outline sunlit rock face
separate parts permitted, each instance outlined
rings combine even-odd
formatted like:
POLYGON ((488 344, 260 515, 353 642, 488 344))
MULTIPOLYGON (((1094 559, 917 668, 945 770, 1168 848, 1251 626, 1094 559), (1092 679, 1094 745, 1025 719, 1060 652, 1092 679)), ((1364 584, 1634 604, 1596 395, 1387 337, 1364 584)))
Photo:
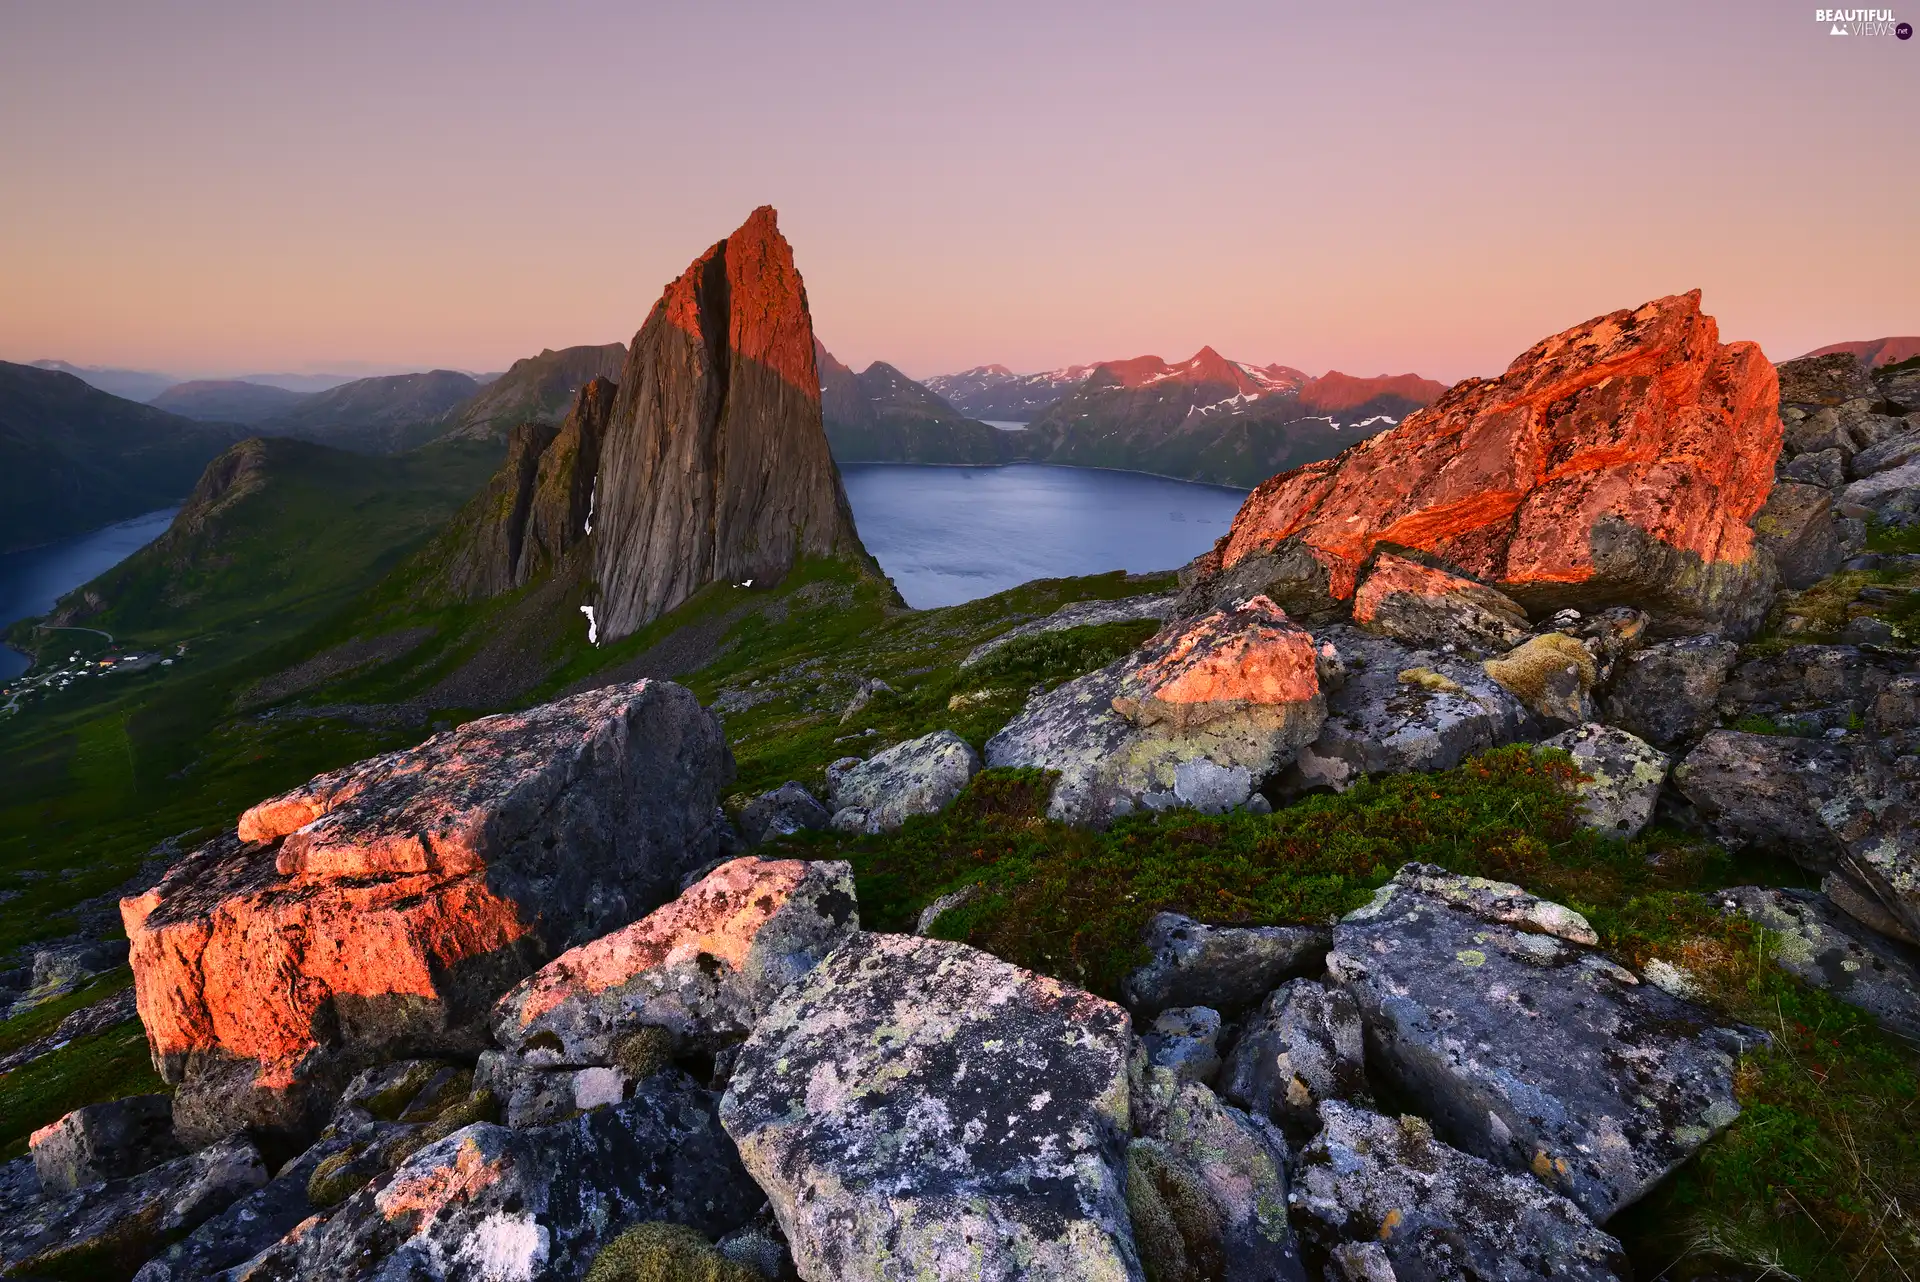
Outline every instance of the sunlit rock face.
POLYGON ((1251 493, 1223 542, 1194 567, 1195 606, 1266 592, 1292 613, 1308 615, 1351 600, 1374 549, 1388 545, 1429 553, 1533 610, 1599 606, 1623 600, 1744 631, 1758 625, 1775 576, 1767 555, 1756 547, 1751 520, 1767 500, 1781 443, 1776 373, 1755 343, 1722 344, 1696 290, 1596 318, 1534 345, 1497 380, 1468 379, 1398 426, 1337 457, 1274 477, 1251 493))
POLYGON ((174 1125, 191 1144, 245 1125, 295 1138, 307 1132, 361 1061, 396 1055, 475 1052, 483 1046, 493 1000, 555 953, 623 925, 672 895, 681 876, 717 853, 716 797, 733 774, 719 724, 684 689, 661 681, 609 687, 522 712, 482 718, 408 749, 357 763, 250 808, 236 827, 186 858, 155 889, 122 902, 140 1011, 157 1068, 178 1089, 174 1125))
POLYGON ((593 572, 601 597, 595 614, 601 641, 616 640, 678 605, 707 582, 778 581, 802 556, 864 555, 823 428, 814 341, 804 286, 772 207, 761 207, 732 235, 717 243, 668 286, 632 343, 603 447, 595 500, 593 572))

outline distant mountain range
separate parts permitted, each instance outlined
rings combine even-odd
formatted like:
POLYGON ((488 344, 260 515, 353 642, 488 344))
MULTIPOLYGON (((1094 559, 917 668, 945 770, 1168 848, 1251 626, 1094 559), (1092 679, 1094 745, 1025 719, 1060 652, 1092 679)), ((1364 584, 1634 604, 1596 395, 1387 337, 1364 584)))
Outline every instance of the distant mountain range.
POLYGON ((1901 336, 1830 344, 1805 355, 1820 356, 1842 351, 1851 353, 1873 368, 1899 363, 1920 356, 1920 336, 1901 336))
POLYGON ((168 387, 148 402, 152 406, 198 420, 248 424, 259 423, 290 411, 313 394, 242 380, 193 380, 168 387))
POLYGON ((559 424, 568 412, 578 389, 597 377, 618 380, 626 358, 626 345, 615 343, 543 350, 539 355, 516 361, 506 373, 497 375, 452 415, 445 435, 455 439, 505 440, 512 428, 527 421, 559 424))
POLYGON ((839 460, 956 463, 1038 461, 1142 471, 1222 484, 1251 486, 1279 471, 1325 458, 1398 422, 1445 391, 1445 385, 1413 374, 1362 379, 1335 371, 1316 379, 1293 367, 1230 361, 1206 346, 1181 363, 1145 356, 1022 376, 996 364, 916 383, 882 362, 857 375, 821 349, 819 362, 828 437, 839 460), (1007 431, 989 426, 988 419, 1029 422, 1025 431, 1007 431))
POLYGON ((0 553, 51 542, 181 501, 209 462, 241 434, 231 427, 198 422, 104 392, 65 372, 0 362, 0 553))
POLYGON ((1035 374, 1018 375, 1002 364, 989 364, 951 375, 938 375, 926 380, 925 385, 961 413, 980 420, 1027 423, 1038 416, 1045 408, 1083 383, 1095 371, 1097 365, 1077 365, 1035 374))
POLYGON ((166 391, 185 382, 237 382, 303 393, 322 391, 356 380, 356 375, 331 373, 307 374, 283 373, 244 374, 232 379, 210 380, 183 380, 179 376, 162 372, 75 365, 63 360, 48 359, 31 362, 32 367, 72 374, 98 389, 141 403, 149 403, 166 391))

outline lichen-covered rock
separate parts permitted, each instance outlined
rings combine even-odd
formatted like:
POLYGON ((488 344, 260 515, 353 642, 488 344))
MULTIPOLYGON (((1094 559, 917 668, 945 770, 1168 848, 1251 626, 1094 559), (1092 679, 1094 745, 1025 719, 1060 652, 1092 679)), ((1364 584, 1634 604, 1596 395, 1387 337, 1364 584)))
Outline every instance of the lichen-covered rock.
MULTIPOLYGON (((1791 589, 1804 589, 1832 574, 1846 558, 1859 550, 1852 528, 1835 511, 1833 490, 1823 485, 1789 480, 1776 485, 1753 523, 1758 541, 1773 557, 1783 585, 1791 589)), ((1838 451, 1831 452, 1837 462, 1838 451)))
POLYGON ((1349 993, 1308 979, 1296 979, 1276 988, 1241 1030, 1219 1078, 1219 1093, 1232 1104, 1282 1124, 1292 1136, 1303 1137, 1317 1125, 1319 1103, 1330 1099, 1371 1105, 1371 1096, 1364 1065, 1363 1029, 1359 1008, 1349 993))
POLYGON ((740 833, 749 844, 757 845, 775 837, 789 835, 800 831, 826 829, 831 822, 831 813, 798 782, 790 781, 777 788, 762 794, 746 805, 740 812, 738 826, 740 833))
POLYGON ((1675 769, 1675 783, 1720 839, 1733 847, 1775 851, 1815 871, 1827 871, 1846 854, 1850 838, 1869 835, 1876 826, 1874 811, 1892 798, 1895 785, 1870 749, 1862 743, 1718 729, 1706 735, 1675 769))
POLYGON ((733 773, 718 723, 681 686, 645 681, 600 689, 526 711, 483 718, 409 748, 336 771, 246 811, 236 833, 217 839, 177 864, 153 891, 122 901, 140 1007, 156 1066, 167 1081, 179 1084, 174 1124, 189 1145, 246 1125, 304 1141, 352 1072, 373 1059, 420 1053, 473 1053, 486 1043, 488 1013, 495 998, 553 954, 625 923, 671 895, 682 872, 714 856, 716 795, 733 773))
POLYGON ((1499 591, 1462 576, 1386 552, 1377 555, 1372 568, 1356 591, 1353 603, 1353 621, 1364 628, 1424 649, 1450 645, 1466 653, 1502 654, 1525 639, 1530 627, 1525 611, 1499 591))
POLYGON ((1774 945, 1766 954, 1777 965, 1809 984, 1872 1014, 1887 1030, 1920 1043, 1920 963, 1913 952, 1876 935, 1838 910, 1823 894, 1802 890, 1745 886, 1714 892, 1713 898, 1775 934, 1774 945))
POLYGON ((1530 1172, 1600 1222, 1639 1198, 1739 1115, 1732 1075, 1743 1035, 1717 1027, 1709 1013, 1640 979, 1590 946, 1594 933, 1580 915, 1507 884, 1453 876, 1437 868, 1409 864, 1365 906, 1342 919, 1328 961, 1329 976, 1355 997, 1365 1025, 1369 1068, 1428 1117, 1446 1141, 1516 1172, 1530 1172))
POLYGON ((1766 615, 1774 577, 1769 557, 1756 547, 1750 521, 1769 495, 1781 439, 1775 372, 1754 343, 1723 344, 1696 291, 1602 316, 1537 343, 1496 379, 1467 379, 1400 424, 1336 457, 1277 476, 1253 490, 1188 596, 1218 601, 1204 581, 1240 595, 1272 589, 1284 603, 1349 601, 1368 557, 1383 543, 1430 554, 1513 598, 1533 614, 1570 606, 1584 609, 1624 599, 1666 615, 1724 621, 1726 630, 1744 636, 1766 615))
POLYGON ((1334 1100, 1321 1106, 1322 1127, 1296 1164, 1291 1200, 1297 1223, 1339 1262, 1348 1280, 1420 1279, 1424 1282, 1617 1282, 1632 1275, 1619 1241, 1595 1227, 1575 1203, 1528 1177, 1512 1174, 1439 1141, 1426 1121, 1414 1117, 1390 1118, 1334 1100))
POLYGON ((1271 601, 1258 597, 1190 621, 1169 626, 1133 654, 1037 697, 986 745, 988 765, 1059 771, 1048 814, 1068 822, 1102 825, 1137 808, 1162 809, 1185 805, 1216 814, 1247 803, 1257 787, 1290 764, 1299 746, 1317 735, 1326 708, 1321 672, 1331 659, 1271 601))
POLYGON ((1104 601, 1073 602, 1060 607, 1050 615, 1017 626, 977 646, 964 657, 959 666, 961 670, 972 668, 1008 644, 1048 632, 1149 619, 1164 621, 1172 617, 1178 598, 1177 593, 1164 593, 1104 601))
POLYGON ((118 967, 127 960, 127 944, 123 941, 101 940, 84 940, 79 942, 35 950, 25 992, 18 994, 7 1009, 7 1017, 16 1017, 38 1006, 75 991, 96 976, 118 967))
POLYGON ((958 797, 982 765, 972 746, 951 731, 941 730, 904 742, 829 776, 833 807, 832 825, 836 830, 869 834, 895 830, 910 817, 938 813, 958 797))
POLYGON ((62 1195, 89 1184, 133 1175, 184 1153, 173 1132, 171 1098, 165 1094, 131 1097, 82 1107, 35 1131, 30 1138, 31 1155, 41 1187, 50 1195, 62 1195))
POLYGON ((1578 640, 1559 632, 1547 632, 1531 638, 1504 655, 1485 661, 1481 666, 1486 673, 1525 704, 1537 716, 1550 724, 1582 723, 1593 716, 1589 695, 1597 680, 1597 667, 1591 652, 1578 640))
POLYGON ((512 1278, 581 1279, 598 1249, 628 1225, 663 1220, 692 1226, 710 1238, 746 1222, 762 1200, 714 1118, 712 1097, 683 1074, 667 1071, 639 1085, 631 1098, 551 1126, 520 1131, 480 1122, 420 1148, 389 1175, 350 1197, 320 1224, 298 1227, 260 1257, 251 1276, 312 1282, 343 1277, 432 1278, 452 1282, 489 1282, 512 1278))
POLYGON ((1136 1015, 1146 1020, 1171 1007, 1202 1006, 1232 1013, 1257 1001, 1285 979, 1317 971, 1331 942, 1331 932, 1323 926, 1252 927, 1207 925, 1176 913, 1160 912, 1151 919, 1142 938, 1150 954, 1149 961, 1122 980, 1122 997, 1136 1015))
POLYGON ((1288 1218, 1288 1143, 1270 1123, 1223 1104, 1204 1086, 1161 1069, 1146 1069, 1142 1108, 1134 1121, 1141 1135, 1128 1146, 1127 1199, 1137 1246, 1148 1277, 1154 1280, 1228 1278, 1250 1282, 1304 1282, 1306 1276, 1288 1218))
POLYGON ((354 1147, 354 1142, 343 1135, 323 1138, 279 1170, 269 1182, 249 1192, 143 1264, 132 1282, 199 1282, 213 1278, 264 1251, 323 1208, 310 1199, 309 1186, 317 1167, 354 1147))
POLYGON ((842 946, 778 1001, 743 1046, 721 1107, 721 1120, 771 1201, 803 1278, 863 1279, 1138 1279, 1140 1272, 1124 1204, 1130 1020, 1120 1007, 958 944, 908 936, 861 934, 842 946))
POLYGON ((1342 791, 1363 776, 1452 768, 1472 753, 1524 739, 1537 729, 1536 719, 1524 704, 1473 662, 1439 652, 1410 650, 1396 642, 1339 624, 1319 630, 1323 647, 1333 647, 1346 672, 1344 683, 1328 697, 1327 717, 1318 736, 1300 750, 1285 783, 1302 788, 1328 786, 1342 791))
POLYGON ((1854 399, 1874 396, 1876 392, 1869 368, 1854 354, 1842 351, 1804 357, 1780 363, 1776 368, 1779 387, 1779 403, 1783 405, 1836 406, 1854 399))
POLYGON ((61 1276, 83 1269, 86 1276, 129 1276, 158 1251, 268 1180, 268 1173, 258 1151, 245 1137, 235 1136, 128 1178, 87 1185, 68 1195, 35 1201, 0 1224, 0 1275, 61 1276))
POLYGON ((1608 836, 1629 839, 1638 835, 1651 819, 1670 764, 1668 756, 1625 730, 1590 722, 1542 741, 1542 746, 1567 751, 1584 777, 1574 785, 1582 825, 1608 836))
POLYGON ((1652 744, 1663 746, 1703 733, 1714 724, 1716 704, 1728 671, 1738 652, 1738 646, 1712 633, 1658 643, 1631 653, 1617 669, 1604 703, 1606 720, 1652 744))
POLYGON ((494 1009, 494 1040, 529 1064, 544 1067, 615 1064, 622 1041, 646 1025, 671 1031, 681 1049, 711 1049, 745 1035, 778 995, 859 927, 851 870, 845 862, 769 861, 746 857, 723 864, 678 897, 641 920, 564 953, 506 994, 494 1009))
POLYGON ((1218 1043, 1223 1020, 1218 1011, 1204 1006, 1173 1007, 1160 1012, 1140 1039, 1147 1061, 1155 1067, 1167 1070, 1184 1079, 1210 1086, 1221 1065, 1218 1043))

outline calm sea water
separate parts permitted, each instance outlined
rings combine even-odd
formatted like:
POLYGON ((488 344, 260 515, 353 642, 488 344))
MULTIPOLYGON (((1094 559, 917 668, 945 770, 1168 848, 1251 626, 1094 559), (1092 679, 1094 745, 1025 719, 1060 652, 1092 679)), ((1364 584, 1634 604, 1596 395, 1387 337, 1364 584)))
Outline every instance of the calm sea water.
POLYGON ((908 604, 918 608, 946 606, 990 595, 1036 578, 1092 574, 1119 569, 1137 572, 1176 568, 1210 546, 1227 529, 1247 491, 1128 473, 1038 464, 974 467, 874 463, 841 465, 847 491, 864 544, 894 580, 908 604))
MULTIPOLYGON (((65 593, 104 572, 159 536, 168 526, 178 508, 155 511, 57 544, 0 556, 0 630, 18 619, 44 614, 65 593)), ((8 680, 26 670, 26 656, 0 645, 0 680, 8 680)))

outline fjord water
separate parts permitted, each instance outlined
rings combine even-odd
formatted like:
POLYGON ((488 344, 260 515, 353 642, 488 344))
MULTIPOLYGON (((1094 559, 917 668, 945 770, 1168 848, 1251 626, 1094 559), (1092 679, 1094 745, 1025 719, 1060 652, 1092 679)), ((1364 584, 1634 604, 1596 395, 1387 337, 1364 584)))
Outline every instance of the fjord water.
POLYGON ((913 608, 932 608, 977 599, 1037 578, 1092 574, 1118 569, 1138 572, 1176 568, 1210 546, 1229 526, 1247 491, 1134 473, 1038 464, 975 467, 865 463, 840 466, 860 537, 913 608))
MULTIPOLYGON (((168 508, 138 516, 62 542, 0 556, 0 630, 20 619, 46 613, 63 594, 87 582, 154 540, 167 528, 178 508, 168 508)), ((0 646, 0 680, 8 680, 27 669, 28 659, 17 651, 0 646)))

